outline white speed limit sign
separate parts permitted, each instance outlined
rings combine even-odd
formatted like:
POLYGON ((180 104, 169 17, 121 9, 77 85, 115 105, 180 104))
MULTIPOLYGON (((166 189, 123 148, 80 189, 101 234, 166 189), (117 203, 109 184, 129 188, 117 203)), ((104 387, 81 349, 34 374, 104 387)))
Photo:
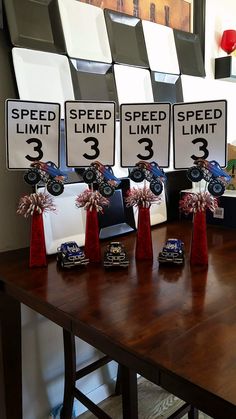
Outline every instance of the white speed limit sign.
POLYGON ((7 150, 7 167, 10 169, 27 169, 33 161, 51 161, 59 165, 60 112, 60 104, 56 103, 40 102, 16 100, 7 99, 6 104, 6 128, 7 150))
POLYGON ((115 143, 115 102, 97 102, 67 101, 65 104, 65 118, 67 153, 67 166, 72 167, 84 167, 89 166, 92 162, 97 160, 104 165, 114 165, 115 143))
POLYGON ((173 104, 173 129, 174 151, 174 169, 184 169, 190 167, 196 159, 200 158, 206 160, 216 160, 223 168, 226 164, 227 128, 227 104, 226 100, 213 101, 173 104))
POLYGON ((120 108, 121 126, 121 167, 132 167, 140 160, 157 162, 162 167, 168 167, 169 165, 170 122, 170 111, 171 105, 168 103, 148 103, 143 104, 122 104, 120 108))

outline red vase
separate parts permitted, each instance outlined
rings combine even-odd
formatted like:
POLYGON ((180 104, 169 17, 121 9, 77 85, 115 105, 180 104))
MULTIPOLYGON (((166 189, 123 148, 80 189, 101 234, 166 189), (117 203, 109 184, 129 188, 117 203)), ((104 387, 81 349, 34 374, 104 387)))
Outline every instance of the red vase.
POLYGON ((226 30, 223 32, 220 44, 221 48, 228 54, 232 53, 236 48, 236 30, 230 29, 228 30, 226 30))
POLYGON ((149 208, 139 207, 138 212, 138 228, 136 238, 136 254, 135 252, 136 259, 141 260, 152 260, 153 258, 152 237, 151 237, 150 214, 150 210, 149 208))
POLYGON ((84 249, 86 257, 89 258, 90 263, 91 262, 100 262, 101 260, 101 251, 99 237, 99 232, 98 217, 96 209, 91 209, 93 210, 87 210, 86 221, 85 243, 85 249, 84 249))
POLYGON ((192 240, 191 245, 190 264, 195 265, 208 265, 208 248, 207 241, 206 218, 206 211, 198 211, 194 214, 193 227, 192 240))
POLYGON ((30 259, 29 266, 32 267, 38 267, 47 266, 46 252, 45 241, 44 231, 43 220, 42 214, 40 214, 36 212, 34 212, 32 217, 31 228, 30 252, 30 259))

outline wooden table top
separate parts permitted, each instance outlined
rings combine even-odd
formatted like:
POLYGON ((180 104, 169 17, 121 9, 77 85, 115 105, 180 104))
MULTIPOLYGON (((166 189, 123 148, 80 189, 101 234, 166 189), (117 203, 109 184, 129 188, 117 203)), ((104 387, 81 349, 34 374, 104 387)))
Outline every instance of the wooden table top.
MULTIPOLYGON (((91 264, 87 267, 65 270, 58 268, 54 256, 48 257, 48 267, 29 269, 28 264, 29 256, 28 249, 0 253, 0 277, 6 292, 62 326, 72 330, 90 343, 103 350, 110 346, 110 355, 114 355, 120 362, 124 353, 129 365, 147 377, 173 391, 180 396, 188 395, 188 387, 191 383, 202 399, 197 407, 205 408, 207 402, 203 399, 214 395, 214 407, 224 399, 226 408, 236 406, 236 237, 235 230, 208 225, 209 268, 190 267, 189 259, 192 225, 188 220, 179 222, 163 224, 152 230, 154 261, 136 261, 134 256, 135 246, 135 233, 117 239, 124 243, 130 259, 129 269, 105 270, 101 264, 91 264), (157 256, 166 239, 171 237, 181 238, 185 243, 186 261, 184 267, 159 267, 157 256), (183 390, 179 390, 174 379, 180 377, 183 390)), ((210 406, 206 413, 213 413, 210 406)), ((103 241, 102 249, 108 242, 103 241)))

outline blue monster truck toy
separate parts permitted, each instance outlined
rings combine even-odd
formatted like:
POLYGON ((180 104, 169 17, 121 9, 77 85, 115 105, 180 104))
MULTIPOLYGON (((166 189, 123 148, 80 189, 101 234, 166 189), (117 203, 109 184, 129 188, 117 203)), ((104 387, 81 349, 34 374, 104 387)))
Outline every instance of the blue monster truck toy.
POLYGON ((63 268, 69 268, 80 265, 80 266, 89 264, 89 259, 85 257, 84 253, 77 244, 76 242, 72 241, 71 242, 67 242, 63 243, 58 247, 57 252, 57 261, 59 265, 63 268))
POLYGON ((150 189, 154 195, 159 195, 162 193, 163 189, 163 183, 167 180, 166 176, 164 172, 155 161, 151 162, 140 161, 131 169, 129 169, 129 178, 135 182, 141 182, 145 179, 149 181, 150 183, 150 189))
POLYGON ((162 250, 159 254, 158 259, 160 264, 174 264, 183 265, 184 263, 184 243, 179 239, 173 238, 169 238, 164 245, 162 250))
POLYGON ((27 183, 31 185, 35 185, 41 181, 42 181, 46 184, 48 192, 53 195, 56 196, 60 195, 64 190, 64 182, 67 177, 67 175, 61 171, 53 162, 49 161, 45 162, 39 161, 34 161, 30 166, 30 168, 26 171, 24 175, 24 179, 27 183))
POLYGON ((94 182, 98 184, 98 190, 101 194, 103 196, 108 198, 108 197, 112 196, 115 190, 115 189, 121 182, 120 180, 116 178, 110 166, 105 166, 100 163, 101 162, 96 161, 92 163, 91 163, 90 167, 86 168, 83 174, 83 179, 85 183, 90 184, 94 183, 94 182))
POLYGON ((213 196, 218 197, 224 193, 226 186, 231 180, 231 176, 226 173, 220 166, 218 162, 214 160, 209 161, 202 159, 198 159, 194 162, 195 166, 189 168, 187 172, 187 177, 193 182, 198 182, 204 179, 208 184, 208 190, 213 196))

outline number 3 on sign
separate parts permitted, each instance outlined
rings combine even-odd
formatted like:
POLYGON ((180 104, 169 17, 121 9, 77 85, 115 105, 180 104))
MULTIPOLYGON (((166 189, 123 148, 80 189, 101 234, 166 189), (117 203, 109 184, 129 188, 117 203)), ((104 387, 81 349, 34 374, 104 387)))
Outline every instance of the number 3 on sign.
POLYGON ((42 142, 42 141, 37 138, 29 138, 31 139, 27 139, 26 142, 28 144, 36 144, 33 148, 33 149, 37 154, 36 156, 32 156, 28 154, 24 157, 31 162, 36 161, 42 160, 43 159, 42 142))
POLYGON ((197 138, 191 141, 193 142, 191 143, 199 145, 199 152, 203 152, 198 155, 192 154, 191 157, 194 160, 196 160, 200 158, 203 159, 207 159, 209 155, 209 152, 207 148, 208 144, 207 140, 204 138, 197 138))
POLYGON ((144 148, 146 152, 145 156, 139 153, 138 155, 137 153, 137 158, 141 160, 147 160, 152 159, 153 155, 154 155, 153 148, 153 141, 151 139, 147 138, 142 138, 138 140, 139 145, 140 144, 147 144, 144 148))

